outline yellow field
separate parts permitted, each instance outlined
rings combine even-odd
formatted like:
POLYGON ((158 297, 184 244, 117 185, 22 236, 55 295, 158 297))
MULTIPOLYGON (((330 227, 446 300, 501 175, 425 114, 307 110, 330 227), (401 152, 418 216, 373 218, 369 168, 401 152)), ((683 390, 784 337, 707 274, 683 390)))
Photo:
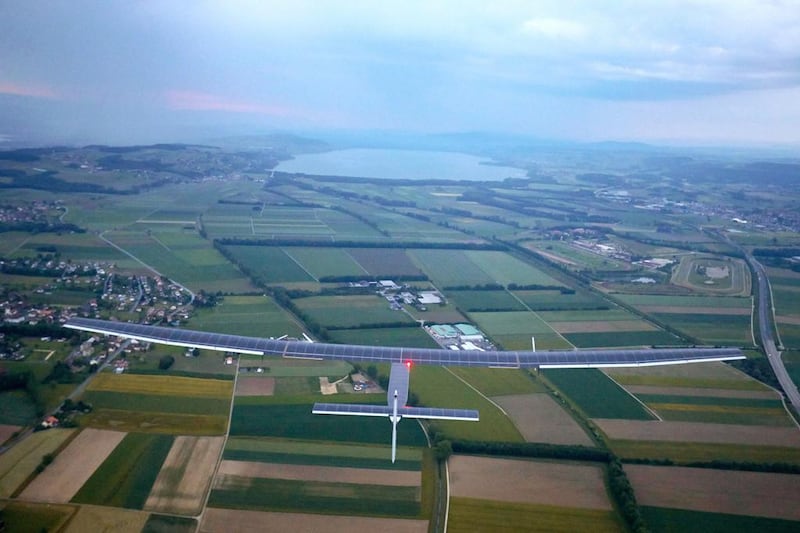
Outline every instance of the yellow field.
POLYGON ((32 474, 44 455, 54 452, 76 430, 70 429, 51 429, 34 433, 18 443, 12 448, 0 456, 0 497, 7 498, 32 474))
POLYGON ((65 533, 83 533, 89 531, 98 531, 120 533, 137 533, 141 532, 149 515, 147 512, 88 505, 82 505, 77 513, 69 523, 65 533))
POLYGON ((172 413, 141 412, 109 409, 95 409, 92 413, 82 418, 82 425, 95 428, 129 432, 154 433, 185 435, 220 435, 225 433, 227 429, 227 416, 209 415, 192 415, 172 413))
POLYGON ((233 389, 233 381, 223 380, 161 375, 113 374, 108 373, 97 374, 90 384, 88 390, 147 394, 180 396, 187 397, 202 397, 227 399, 231 397, 233 389))

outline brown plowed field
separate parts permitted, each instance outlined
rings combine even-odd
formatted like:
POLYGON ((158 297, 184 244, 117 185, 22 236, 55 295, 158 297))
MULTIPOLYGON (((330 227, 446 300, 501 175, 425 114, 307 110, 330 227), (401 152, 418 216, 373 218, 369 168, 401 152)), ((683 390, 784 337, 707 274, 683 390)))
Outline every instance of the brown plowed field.
POLYGON ((235 396, 270 396, 274 395, 275 383, 275 378, 271 377, 238 377, 236 385, 235 396))
POLYGON ((76 514, 68 524, 65 533, 80 533, 93 532, 116 533, 137 533, 141 532, 149 516, 147 512, 107 507, 88 505, 81 505, 76 514))
POLYGON ((695 422, 649 421, 638 421, 611 419, 594 419, 593 421, 612 439, 679 442, 696 442, 726 444, 745 444, 759 446, 800 447, 800 431, 795 427, 783 427, 701 423, 695 422))
POLYGON ((317 533, 323 531, 333 532, 346 531, 362 531, 388 533, 426 533, 428 529, 428 520, 414 520, 349 516, 339 516, 310 514, 265 512, 208 508, 200 528, 201 533, 250 533, 255 531, 284 533, 288 532, 299 533, 317 533))
POLYGON ((680 467, 666 467, 643 465, 625 465, 625 471, 635 491, 639 505, 675 508, 711 512, 759 516, 792 520, 800 520, 800 483, 796 475, 754 472, 720 470, 680 467))
POLYGON ((421 485, 421 473, 413 471, 390 471, 374 469, 368 469, 270 463, 224 460, 221 464, 218 474, 248 477, 269 478, 289 480, 316 481, 399 486, 410 486, 415 487, 421 485))
POLYGON ((751 309, 744 307, 703 307, 681 306, 638 305, 637 308, 646 313, 703 314, 730 315, 751 315, 751 309))
POLYGON ((763 399, 780 400, 780 395, 776 392, 771 390, 757 391, 703 388, 681 387, 653 386, 643 385, 624 385, 625 389, 634 394, 656 394, 682 396, 715 397, 726 398, 763 399))
POLYGON ((115 431, 86 428, 63 450, 59 453, 51 464, 25 488, 20 497, 27 500, 60 503, 68 503, 81 487, 123 439, 127 433, 115 431))
POLYGON ((178 514, 194 515, 200 512, 224 442, 224 437, 199 437, 179 436, 175 440, 160 471, 144 507, 144 509, 178 514))
POLYGON ((500 501, 528 503, 592 509, 611 510, 612 506, 608 498, 604 482, 604 474, 601 467, 595 466, 454 455, 449 460, 449 470, 452 496, 500 501))
POLYGON ((7 425, 0 424, 0 445, 6 441, 16 432, 23 428, 19 426, 7 425))
POLYGON ((491 398, 505 410, 527 442, 538 442, 556 444, 576 444, 594 446, 593 442, 572 417, 566 412, 548 395, 544 393, 501 396, 491 398))

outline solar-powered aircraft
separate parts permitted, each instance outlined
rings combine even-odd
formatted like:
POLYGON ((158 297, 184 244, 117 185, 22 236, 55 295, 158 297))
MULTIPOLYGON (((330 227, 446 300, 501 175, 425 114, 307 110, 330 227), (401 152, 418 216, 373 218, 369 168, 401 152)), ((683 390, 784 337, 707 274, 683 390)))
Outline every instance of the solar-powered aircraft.
POLYGON ((84 318, 72 318, 65 324, 66 328, 161 344, 256 355, 270 355, 291 358, 391 363, 391 370, 386 405, 371 405, 316 403, 311 412, 315 414, 373 416, 387 416, 392 424, 392 462, 396 456, 397 423, 403 418, 435 419, 477 421, 479 417, 477 410, 468 410, 407 406, 410 367, 415 364, 516 369, 523 368, 589 368, 649 366, 745 359, 738 348, 670 348, 614 350, 508 351, 471 351, 317 343, 241 336, 84 318))

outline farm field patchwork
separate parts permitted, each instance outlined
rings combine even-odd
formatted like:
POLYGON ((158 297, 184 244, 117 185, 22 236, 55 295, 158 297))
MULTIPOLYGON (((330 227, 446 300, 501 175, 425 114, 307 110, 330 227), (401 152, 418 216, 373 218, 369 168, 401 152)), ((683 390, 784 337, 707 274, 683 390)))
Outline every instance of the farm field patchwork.
POLYGON ((162 435, 131 433, 126 436, 73 497, 72 502, 93 504, 136 509, 141 509, 145 503, 174 440, 171 435, 162 435))
POLYGON ((565 293, 555 290, 519 290, 511 291, 533 311, 559 311, 582 310, 608 310, 611 304, 600 297, 584 290, 578 289, 573 293, 565 293))
POLYGON ((594 446, 592 440, 575 420, 557 403, 547 393, 519 394, 503 396, 496 396, 491 398, 503 408, 522 434, 526 442, 536 442, 556 444, 594 446))
POLYGON ((174 514, 195 515, 201 511, 206 493, 209 488, 224 442, 224 437, 198 437, 178 436, 174 441, 165 459, 162 467, 144 504, 144 509, 174 514))
POLYGON ((54 462, 50 465, 29 484, 21 494, 21 498, 30 500, 63 503, 69 502, 77 492, 122 440, 126 436, 123 432, 99 430, 87 428, 80 432, 56 457, 54 462))
POLYGON ((417 325, 407 314, 391 309, 387 301, 375 295, 365 295, 363 296, 317 296, 295 299, 294 303, 313 320, 329 329, 352 328, 360 329, 372 325, 383 324, 406 323, 412 325, 417 325), (342 313, 342 309, 347 309, 346 313, 342 313))
POLYGON ((612 507, 605 489, 603 466, 591 465, 545 462, 460 455, 452 455, 449 461, 451 496, 455 498, 471 498, 507 502, 528 503, 610 511, 612 507))
POLYGON ((448 524, 448 531, 454 533, 506 533, 517 532, 540 533, 571 533, 577 531, 591 531, 599 533, 611 533, 623 530, 623 524, 613 511, 606 511, 573 507, 497 501, 458 497, 451 497, 450 502, 448 524))
POLYGON ((549 369, 543 371, 543 375, 550 381, 580 408, 589 418, 614 418, 632 420, 650 420, 654 418, 636 399, 597 369, 549 369))
POLYGON ((470 286, 497 283, 487 273, 471 261, 465 250, 456 250, 415 249, 407 251, 413 260, 418 264, 440 289, 456 286, 470 286))
POLYGON ((280 247, 261 246, 224 245, 223 249, 232 257, 233 261, 241 265, 241 268, 257 281, 269 284, 277 284, 289 282, 307 282, 316 281, 312 276, 293 260, 280 247))
POLYGON ((560 282, 533 266, 505 252, 497 251, 477 251, 471 250, 466 252, 466 257, 474 264, 489 275, 495 282, 505 286, 512 284, 523 286, 528 285, 551 286, 557 287, 563 285, 560 282))
POLYGON ((44 455, 54 453, 68 439, 72 436, 75 430, 58 428, 34 433, 4 453, 0 457, 0 498, 9 498, 29 477, 40 463, 44 455))
POLYGON ((339 330, 328 331, 332 341, 337 343, 363 345, 390 346, 404 347, 435 348, 439 347, 436 343, 421 327, 403 327, 401 328, 374 328, 339 330))
POLYGON ((701 363, 655 367, 627 368, 606 369, 605 372, 621 385, 661 386, 735 390, 766 391, 771 390, 760 382, 724 363, 701 363))
POLYGON ((189 321, 189 326, 194 329, 237 335, 263 337, 288 335, 294 337, 302 336, 302 330, 296 321, 284 310, 275 303, 273 299, 266 296, 225 296, 221 303, 210 309, 199 309, 189 321))
POLYGON ((665 420, 705 422, 712 423, 745 424, 760 426, 794 426, 794 422, 789 417, 781 401, 777 399, 733 398, 701 396, 657 394, 640 394, 635 395, 650 408, 657 412, 665 420))
POLYGON ((23 533, 45 531, 60 531, 69 520, 73 517, 77 510, 75 506, 23 502, 19 501, 9 501, 3 503, 2 514, 4 525, 4 533, 23 533))
POLYGON ((90 505, 80 505, 77 512, 68 525, 65 533, 84 533, 88 531, 112 531, 116 533, 141 533, 148 519, 148 513, 136 510, 90 505))
POLYGON ((509 292, 504 290, 451 290, 447 292, 447 296, 454 300, 459 309, 470 312, 477 311, 525 311, 524 305, 509 292))
POLYGON ((291 258, 299 264, 317 280, 329 276, 368 276, 367 272, 342 248, 333 248, 283 247, 284 252, 291 258))
POLYGON ((446 368, 422 365, 413 367, 410 379, 410 391, 418 395, 421 405, 470 409, 477 409, 480 414, 480 422, 466 422, 439 420, 433 421, 430 426, 454 439, 475 440, 496 440, 514 442, 522 442, 522 436, 511 420, 486 398, 466 385, 459 376, 446 368))
POLYGON ((297 513, 272 512, 226 509, 210 507, 206 512, 200 530, 204 533, 227 533, 233 529, 237 531, 257 531, 267 522, 277 531, 292 531, 300 533, 313 533, 326 530, 335 531, 379 531, 385 533, 426 533, 428 529, 428 520, 421 520, 356 516, 343 516, 297 513))
POLYGON ((422 275, 422 271, 413 263, 406 250, 393 248, 349 248, 347 250, 351 257, 365 270, 371 275, 386 278, 390 278, 394 276, 417 276, 422 275))

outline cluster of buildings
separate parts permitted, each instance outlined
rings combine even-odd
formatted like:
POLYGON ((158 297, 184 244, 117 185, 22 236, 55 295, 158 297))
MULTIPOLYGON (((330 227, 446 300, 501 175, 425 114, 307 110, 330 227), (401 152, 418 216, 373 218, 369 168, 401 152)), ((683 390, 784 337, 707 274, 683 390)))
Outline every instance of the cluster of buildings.
POLYGON ((64 207, 60 201, 47 201, 37 200, 21 205, 0 205, 0 223, 8 224, 41 223, 50 223, 62 216, 65 211, 64 207))
POLYGON ((478 351, 495 350, 494 346, 479 329, 472 325, 465 323, 459 323, 457 324, 438 324, 425 326, 425 329, 428 333, 438 344, 444 348, 454 350, 474 350, 478 351))

